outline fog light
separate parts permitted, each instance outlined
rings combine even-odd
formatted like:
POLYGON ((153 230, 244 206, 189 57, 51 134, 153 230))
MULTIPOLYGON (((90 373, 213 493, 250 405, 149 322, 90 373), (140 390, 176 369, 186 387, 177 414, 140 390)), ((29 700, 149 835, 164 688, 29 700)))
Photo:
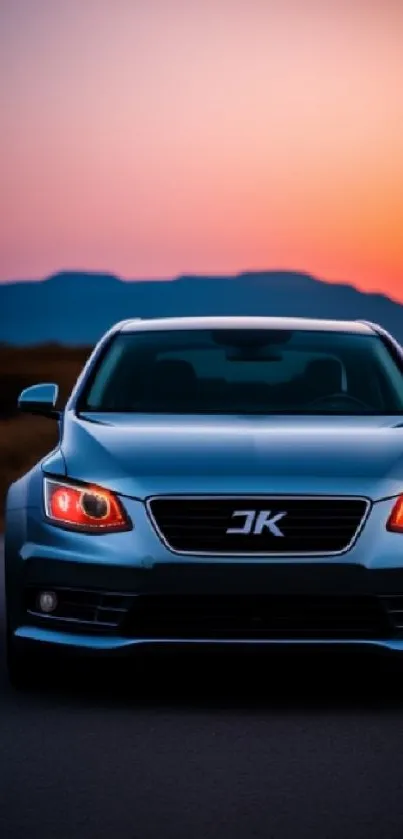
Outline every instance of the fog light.
POLYGON ((38 596, 37 601, 40 611, 47 614, 54 612, 57 607, 58 603, 58 598, 55 592, 51 591, 42 591, 38 596))

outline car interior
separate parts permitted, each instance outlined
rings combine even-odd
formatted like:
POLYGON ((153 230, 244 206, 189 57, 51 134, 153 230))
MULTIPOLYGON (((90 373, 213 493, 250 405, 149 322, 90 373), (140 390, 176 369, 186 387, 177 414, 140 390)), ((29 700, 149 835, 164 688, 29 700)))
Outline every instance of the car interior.
POLYGON ((324 397, 346 392, 346 376, 342 363, 337 359, 330 357, 310 360, 302 371, 287 380, 265 382, 265 369, 267 374, 267 364, 262 364, 262 379, 256 380, 235 378, 231 380, 223 376, 212 376, 198 375, 191 361, 175 358, 160 358, 145 364, 123 365, 111 383, 111 392, 103 394, 114 411, 140 410, 143 404, 147 410, 180 411, 192 406, 198 410, 224 406, 230 411, 240 410, 246 406, 248 411, 263 410, 265 406, 281 405, 285 408, 309 403, 324 397))

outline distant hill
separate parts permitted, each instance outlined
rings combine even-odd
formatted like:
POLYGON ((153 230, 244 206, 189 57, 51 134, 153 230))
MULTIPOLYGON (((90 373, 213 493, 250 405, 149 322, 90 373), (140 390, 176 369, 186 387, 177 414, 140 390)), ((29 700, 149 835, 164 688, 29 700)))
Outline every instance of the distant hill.
POLYGON ((153 317, 179 315, 280 315, 351 319, 364 319, 378 322, 391 332, 403 344, 403 306, 383 295, 363 293, 349 285, 331 284, 301 273, 269 272, 245 273, 230 277, 218 277, 182 276, 170 281, 123 281, 110 274, 63 272, 41 281, 0 284, 0 341, 17 345, 30 345, 47 342, 76 345, 93 344, 114 322, 131 317, 153 317))

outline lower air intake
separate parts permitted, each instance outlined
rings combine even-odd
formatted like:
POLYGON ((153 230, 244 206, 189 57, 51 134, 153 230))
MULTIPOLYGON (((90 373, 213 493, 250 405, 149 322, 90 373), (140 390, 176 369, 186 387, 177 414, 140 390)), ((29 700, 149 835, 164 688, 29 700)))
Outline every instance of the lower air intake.
POLYGON ((387 637, 389 630, 386 614, 377 598, 346 596, 308 597, 295 595, 289 596, 173 596, 158 595, 137 597, 122 627, 124 634, 133 637, 155 639, 226 639, 230 640, 311 639, 379 639, 387 637))

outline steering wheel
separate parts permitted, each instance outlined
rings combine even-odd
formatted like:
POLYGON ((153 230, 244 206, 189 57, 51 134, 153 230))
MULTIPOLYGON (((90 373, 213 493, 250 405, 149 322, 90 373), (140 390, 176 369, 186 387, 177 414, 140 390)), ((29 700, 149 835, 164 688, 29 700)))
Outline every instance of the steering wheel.
POLYGON ((366 403, 358 398, 342 392, 337 392, 319 397, 308 403, 307 402, 307 407, 312 407, 319 406, 323 403, 327 403, 332 401, 352 403, 357 405, 362 408, 364 408, 369 411, 371 407, 366 403))

